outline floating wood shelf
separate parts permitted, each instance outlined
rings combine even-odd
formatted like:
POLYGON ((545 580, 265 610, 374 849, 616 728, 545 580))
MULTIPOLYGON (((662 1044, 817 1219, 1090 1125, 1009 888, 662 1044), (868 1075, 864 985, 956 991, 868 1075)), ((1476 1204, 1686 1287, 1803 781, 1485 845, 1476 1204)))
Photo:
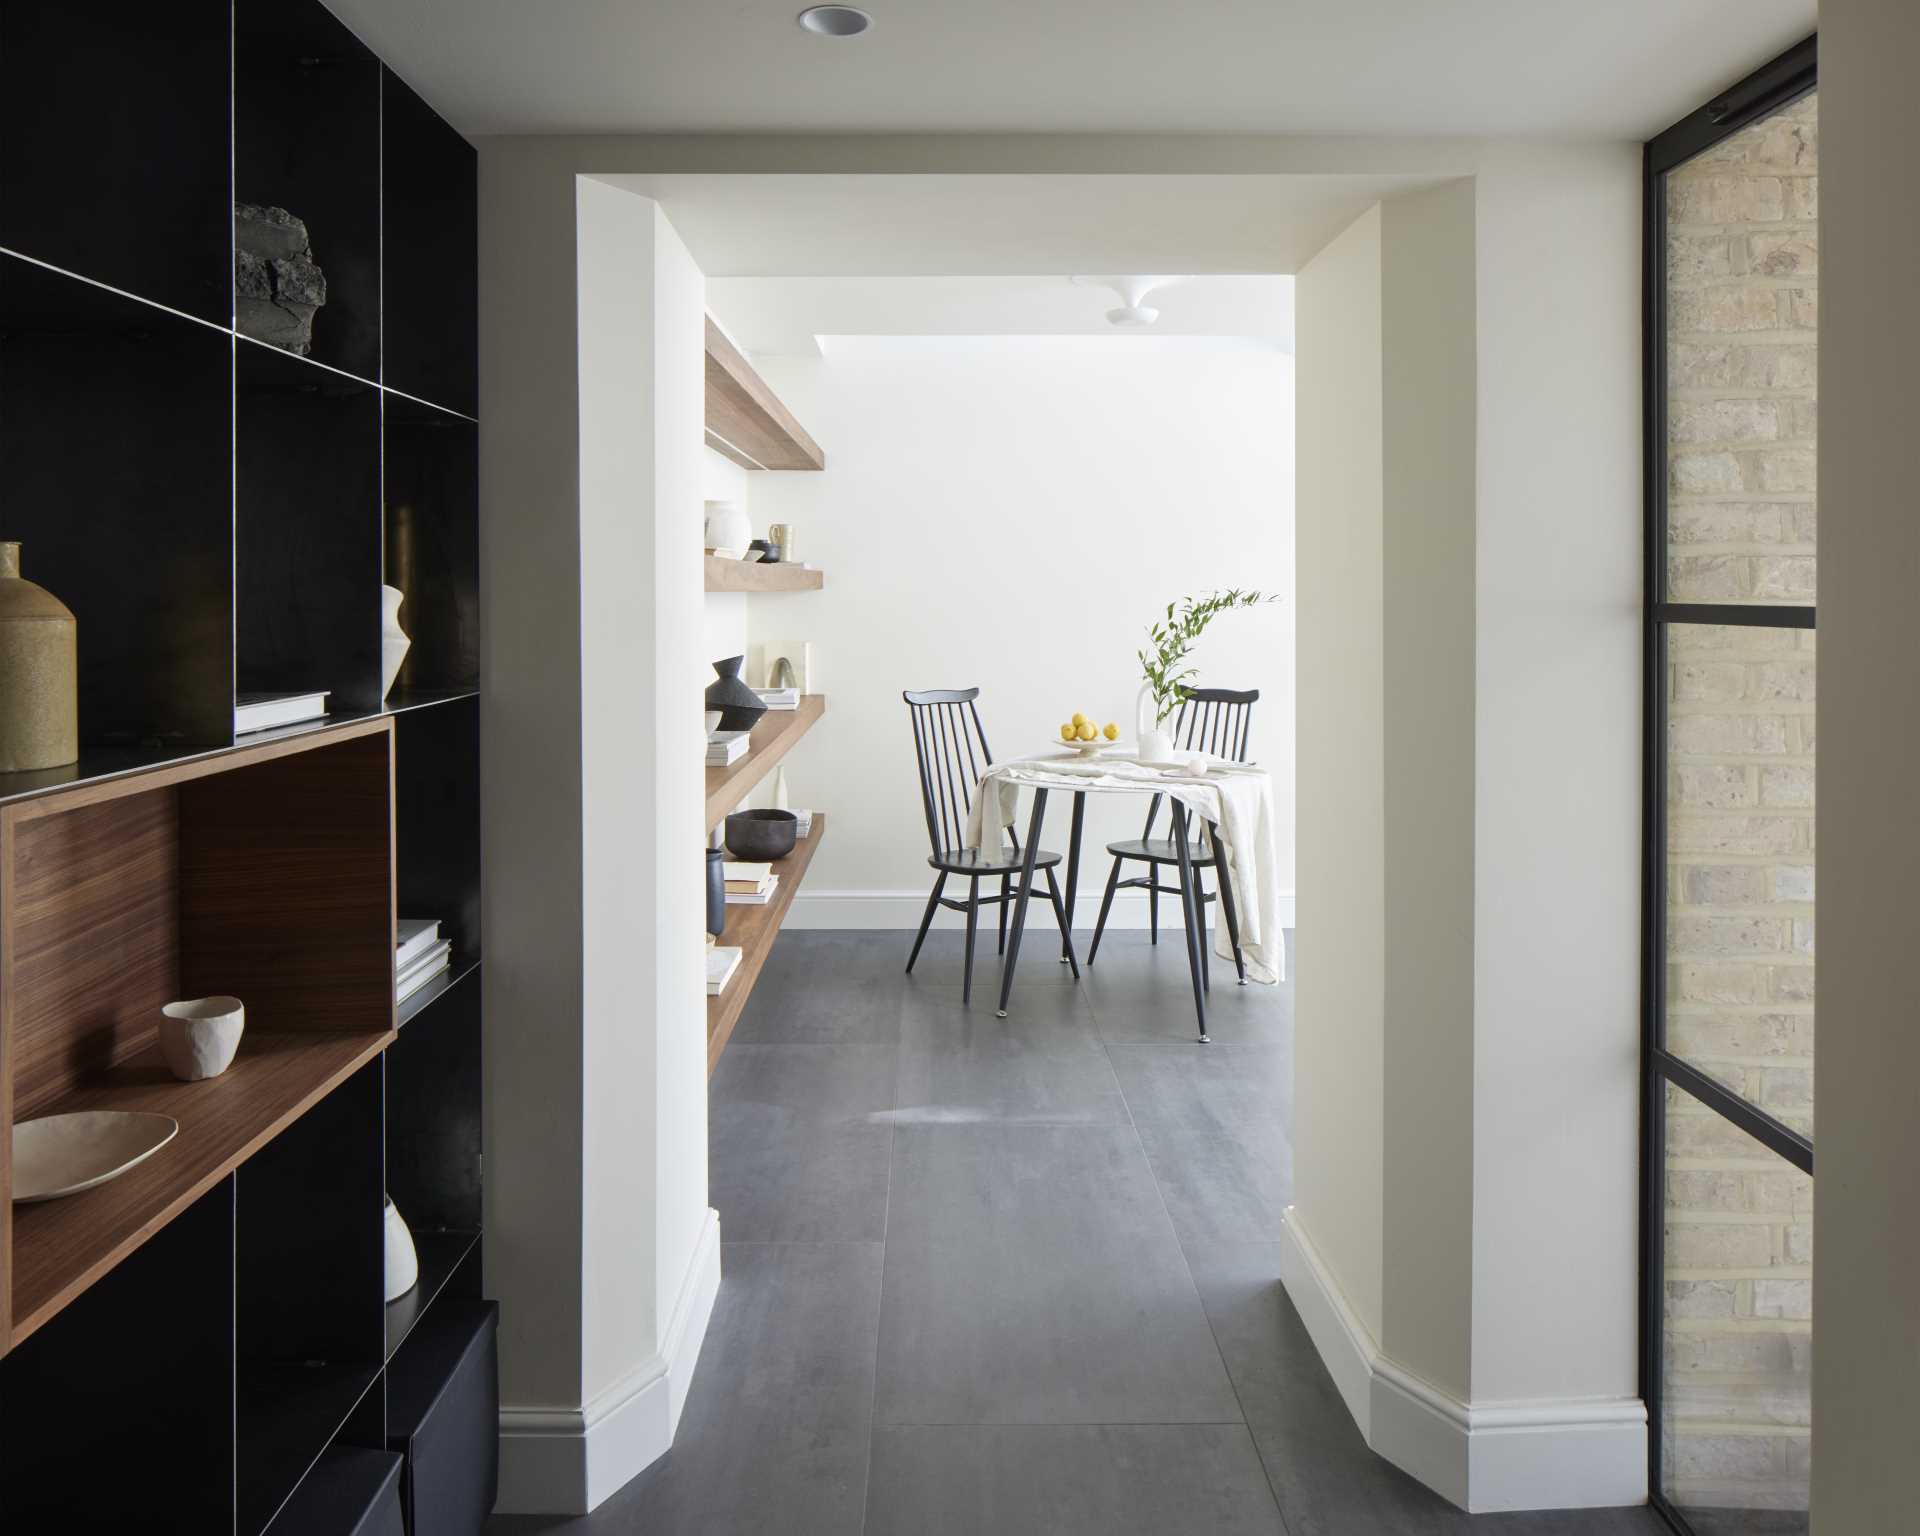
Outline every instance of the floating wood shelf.
POLYGON ((706 319, 705 398, 705 434, 707 444, 734 462, 750 470, 823 470, 825 454, 710 317, 706 319))
POLYGON ((752 729, 748 754, 728 768, 706 768, 706 826, 711 829, 736 807, 825 712, 825 695, 811 694, 802 696, 797 711, 768 711, 752 729))
POLYGON ((768 564, 706 555, 705 560, 705 591, 709 593, 726 592, 786 592, 822 589, 824 583, 824 572, 786 563, 768 564))
POLYGON ((793 852, 772 865, 781 878, 772 900, 763 905, 728 904, 725 931, 716 943, 743 949, 742 960, 721 996, 708 996, 707 1005, 709 1073, 710 1077, 762 970, 778 932, 826 830, 827 816, 818 812, 812 818, 810 836, 797 842, 793 852))
POLYGON ((93 1109, 158 1112, 178 1119, 181 1129, 173 1141, 133 1170, 83 1195, 14 1208, 12 1344, 21 1341, 390 1043, 392 1033, 337 1033, 249 1028, 234 1064, 220 1077, 193 1083, 177 1082, 153 1048, 48 1106, 50 1114, 93 1109))

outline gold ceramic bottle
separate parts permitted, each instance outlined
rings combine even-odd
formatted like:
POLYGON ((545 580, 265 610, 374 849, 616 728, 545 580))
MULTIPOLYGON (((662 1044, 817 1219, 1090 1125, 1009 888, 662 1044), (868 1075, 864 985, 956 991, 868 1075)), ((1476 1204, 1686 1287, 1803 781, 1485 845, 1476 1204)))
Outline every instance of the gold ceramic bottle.
POLYGON ((55 596, 21 577, 20 544, 0 541, 0 773, 71 765, 78 758, 76 627, 75 617, 55 596))

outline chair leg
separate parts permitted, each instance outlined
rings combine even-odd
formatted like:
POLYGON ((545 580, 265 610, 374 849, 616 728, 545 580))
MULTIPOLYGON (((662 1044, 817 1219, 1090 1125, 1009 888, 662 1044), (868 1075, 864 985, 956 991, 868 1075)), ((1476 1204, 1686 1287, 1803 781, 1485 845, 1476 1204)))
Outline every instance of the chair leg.
POLYGON ((998 953, 1004 957, 1007 931, 1008 913, 1011 902, 1011 877, 1003 875, 1001 881, 1001 899, 999 903, 998 922, 998 953))
POLYGON ((1070 918, 1053 870, 1050 866, 1046 871, 1050 896, 1061 932, 1066 961, 1071 966, 1073 978, 1077 982, 1080 978, 1080 968, 1072 946, 1070 918))
POLYGON ((963 988, 963 1006, 970 1005, 971 982, 973 966, 979 897, 979 876, 973 876, 970 880, 970 887, 966 918, 965 957, 963 988))
POLYGON ((1180 883, 1180 892, 1191 980, 1194 995, 1200 1043, 1209 1043, 1204 985, 1202 978, 1201 946, 1198 935, 1201 924, 1193 897, 1193 875, 1187 855, 1187 826, 1184 808, 1176 799, 1172 808, 1173 826, 1180 883))
POLYGON ((1227 866, 1226 857, 1216 838, 1211 840, 1218 862, 1217 869, 1219 877, 1221 911, 1225 921, 1237 971, 1239 986, 1247 985, 1246 966, 1241 946, 1235 898, 1233 893, 1231 872, 1227 866))
POLYGON ((1154 872, 1153 866, 1149 865, 1150 942, 1156 946, 1158 941, 1158 907, 1159 891, 1157 887, 1157 876, 1154 872))
POLYGON ((1205 888, 1202 869, 1198 866, 1192 866, 1193 892, 1192 897, 1197 924, 1197 935, 1202 965, 1202 977, 1205 990, 1210 993, 1210 945, 1207 920, 1207 903, 1209 898, 1205 888))
POLYGON ((1089 952, 1088 963, 1089 968, 1093 964, 1115 894, 1123 862, 1117 855, 1114 859, 1104 894, 1089 952))
POLYGON ((930 926, 931 920, 943 892, 946 874, 943 870, 937 877, 906 966, 906 973, 910 975, 921 949, 930 926))

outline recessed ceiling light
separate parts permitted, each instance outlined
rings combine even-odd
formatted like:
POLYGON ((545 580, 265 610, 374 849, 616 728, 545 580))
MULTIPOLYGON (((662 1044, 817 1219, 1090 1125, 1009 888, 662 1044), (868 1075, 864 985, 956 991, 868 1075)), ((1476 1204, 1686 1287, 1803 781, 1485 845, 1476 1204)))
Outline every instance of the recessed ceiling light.
POLYGON ((870 13, 856 7, 843 5, 819 5, 803 10, 797 17, 800 28, 821 36, 840 38, 856 36, 868 30, 874 24, 870 13))

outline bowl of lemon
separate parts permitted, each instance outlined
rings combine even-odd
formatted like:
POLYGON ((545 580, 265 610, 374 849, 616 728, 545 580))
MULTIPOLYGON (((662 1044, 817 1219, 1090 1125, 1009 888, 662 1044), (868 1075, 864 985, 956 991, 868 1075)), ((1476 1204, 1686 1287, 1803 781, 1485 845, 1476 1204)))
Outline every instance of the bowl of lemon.
POLYGON ((1083 756, 1094 756, 1116 743, 1120 734, 1118 725, 1110 721, 1102 728, 1084 713, 1076 712, 1069 721, 1059 727, 1059 745, 1076 751, 1083 756))

